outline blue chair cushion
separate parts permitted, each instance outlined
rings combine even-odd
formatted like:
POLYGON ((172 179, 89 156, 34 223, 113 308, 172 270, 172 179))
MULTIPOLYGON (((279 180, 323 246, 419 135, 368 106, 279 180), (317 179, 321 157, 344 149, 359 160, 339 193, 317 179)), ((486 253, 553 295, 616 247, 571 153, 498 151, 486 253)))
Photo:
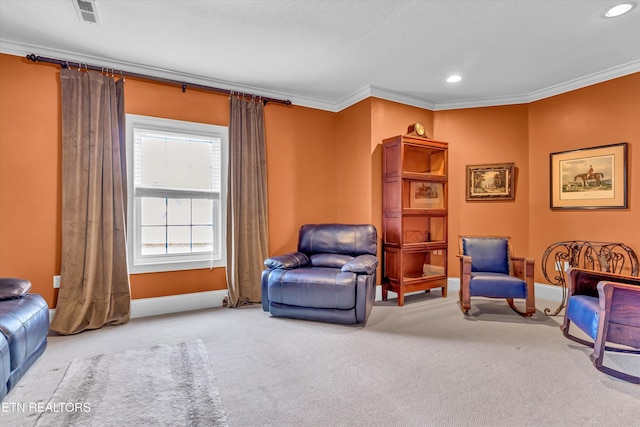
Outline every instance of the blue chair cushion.
POLYGON ((508 239, 503 238, 471 237, 462 237, 462 246, 463 255, 471 256, 472 260, 472 272, 488 272, 506 274, 510 274, 510 257, 508 243, 508 239))
POLYGON ((516 277, 501 273, 472 272, 470 283, 470 296, 481 296, 495 298, 527 298, 527 286, 524 281, 516 277))
POLYGON ((308 267, 291 270, 276 269, 270 273, 268 284, 268 294, 270 302, 294 306, 303 307, 337 309, 351 309, 355 307, 356 301, 356 290, 357 274, 350 272, 344 272, 336 268, 314 267, 308 267))
POLYGON ((569 299, 565 315, 572 322, 588 335, 595 341, 597 336, 599 319, 599 298, 585 295, 572 295, 569 299))

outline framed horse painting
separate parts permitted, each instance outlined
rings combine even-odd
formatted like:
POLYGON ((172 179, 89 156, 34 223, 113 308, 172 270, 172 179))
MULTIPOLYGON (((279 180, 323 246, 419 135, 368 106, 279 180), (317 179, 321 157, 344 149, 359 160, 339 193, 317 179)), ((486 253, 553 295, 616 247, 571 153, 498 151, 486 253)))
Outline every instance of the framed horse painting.
POLYGON ((550 209, 602 209, 627 208, 627 158, 628 144, 624 142, 616 144, 552 153, 550 155, 550 209))

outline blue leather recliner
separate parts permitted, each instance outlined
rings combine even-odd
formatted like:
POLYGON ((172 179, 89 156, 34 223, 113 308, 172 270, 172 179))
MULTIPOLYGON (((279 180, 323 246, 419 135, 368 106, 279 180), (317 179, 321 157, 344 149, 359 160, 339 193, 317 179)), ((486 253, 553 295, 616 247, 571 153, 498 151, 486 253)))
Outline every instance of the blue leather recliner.
POLYGON ((271 257, 263 262, 267 269, 263 271, 261 280, 263 310, 275 316, 340 323, 366 323, 375 299, 377 257, 377 231, 373 225, 323 224, 308 224, 300 227, 297 252, 271 257))
POLYGON ((27 280, 8 278, 0 278, 0 403, 6 395, 18 382, 27 371, 44 352, 47 345, 47 336, 49 329, 49 309, 47 303, 41 295, 29 293, 32 284, 27 280))
POLYGON ((511 238, 504 236, 460 236, 459 241, 460 257, 460 306, 463 313, 467 314, 471 306, 470 299, 473 295, 490 298, 504 298, 512 309, 524 317, 530 317, 535 313, 534 260, 530 258, 514 257, 511 245, 511 238), (525 312, 518 309, 513 302, 515 298, 525 300, 525 312))

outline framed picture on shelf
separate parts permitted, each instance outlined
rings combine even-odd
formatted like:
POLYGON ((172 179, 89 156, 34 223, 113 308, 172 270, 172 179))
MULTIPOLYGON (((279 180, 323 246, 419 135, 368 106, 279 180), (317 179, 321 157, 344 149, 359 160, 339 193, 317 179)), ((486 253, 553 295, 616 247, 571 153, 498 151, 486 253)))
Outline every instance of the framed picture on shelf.
POLYGON ((409 207, 419 209, 437 209, 443 207, 443 183, 438 183, 419 181, 411 181, 410 186, 410 202, 409 207))
POLYGON ((550 155, 550 209, 602 209, 627 208, 627 158, 628 144, 624 142, 616 144, 552 153, 550 155))
POLYGON ((515 190, 514 186, 515 178, 514 174, 515 170, 514 163, 500 163, 496 164, 466 165, 466 200, 471 201, 484 200, 488 201, 503 200, 514 200, 515 196, 515 190))

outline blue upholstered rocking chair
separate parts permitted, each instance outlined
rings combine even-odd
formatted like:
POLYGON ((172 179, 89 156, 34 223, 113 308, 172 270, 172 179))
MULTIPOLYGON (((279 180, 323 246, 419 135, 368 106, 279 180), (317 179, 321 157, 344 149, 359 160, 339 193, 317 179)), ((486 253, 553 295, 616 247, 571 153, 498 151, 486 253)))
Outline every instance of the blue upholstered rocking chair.
POLYGON ((510 237, 498 236, 459 236, 460 278, 460 306, 463 313, 467 315, 471 306, 470 297, 504 298, 512 309, 522 316, 529 317, 536 311, 535 305, 534 282, 534 261, 530 258, 518 258, 513 256, 510 237), (515 298, 527 300, 525 311, 521 311, 514 303, 515 298))
POLYGON ((640 357, 640 277, 623 275, 577 268, 572 268, 569 273, 568 288, 568 302, 563 323, 561 328, 565 337, 594 349, 590 357, 596 369, 604 373, 635 384, 640 384, 640 376, 620 371, 604 365, 604 350, 631 354, 635 358, 640 357), (570 324, 575 325, 589 336, 594 342, 589 342, 570 333, 570 324), (606 344, 617 344, 610 347, 606 344))

